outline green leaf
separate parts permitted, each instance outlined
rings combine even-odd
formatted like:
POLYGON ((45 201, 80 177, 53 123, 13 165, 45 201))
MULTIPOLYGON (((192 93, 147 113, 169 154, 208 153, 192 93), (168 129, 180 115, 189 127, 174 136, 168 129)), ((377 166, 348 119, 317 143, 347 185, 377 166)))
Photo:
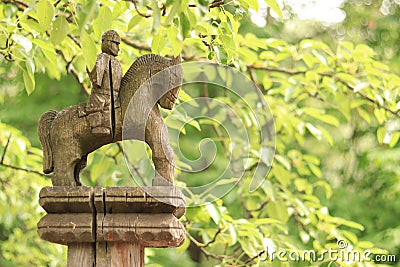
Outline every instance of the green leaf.
POLYGON ((93 18, 95 17, 98 7, 95 0, 88 0, 84 6, 79 10, 78 17, 78 29, 80 34, 82 35, 85 30, 87 24, 92 21, 93 18))
POLYGON ((247 2, 245 3, 249 6, 248 7, 256 11, 257 13, 258 11, 258 1, 256 0, 248 0, 244 1, 240 1, 242 5, 246 8, 245 4, 244 6, 242 2, 247 2))
POLYGON ((322 173, 320 168, 313 164, 310 164, 308 165, 310 169, 315 176, 319 178, 322 178, 322 173))
POLYGON ((229 224, 229 232, 231 237, 230 246, 231 246, 237 243, 237 234, 236 230, 233 225, 234 224, 229 224))
POLYGON ((164 47, 166 42, 165 39, 164 35, 162 31, 159 31, 153 38, 151 45, 152 52, 156 54, 159 54, 164 47))
POLYGON ((91 36, 85 32, 84 31, 82 38, 82 49, 83 55, 86 61, 86 63, 89 69, 93 68, 93 67, 95 64, 97 55, 97 51, 98 51, 95 43, 91 36))
MULTIPOLYGON (((240 47, 240 48, 236 50, 237 52, 240 56, 242 60, 249 64, 251 64, 257 61, 258 58, 257 53, 249 49, 244 47, 240 47)), ((235 49, 235 47, 230 47, 233 49, 235 49)))
POLYGON ((189 20, 185 14, 186 13, 182 12, 179 17, 181 29, 181 31, 183 39, 184 39, 190 36, 189 34, 191 27, 190 21, 189 20))
POLYGON ((270 224, 281 224, 283 223, 279 220, 270 218, 259 218, 261 219, 256 219, 253 223, 257 225, 270 224))
MULTIPOLYGON (((234 33, 238 33, 238 30, 240 26, 240 22, 228 11, 225 11, 225 15, 228 17, 230 22, 231 22, 232 32, 234 33)), ((258 40, 257 37, 256 39, 258 40)))
POLYGON ((306 123, 306 127, 309 131, 317 140, 321 140, 322 138, 322 131, 317 128, 313 125, 309 123, 306 123))
POLYGON ((152 8, 153 12, 152 16, 153 20, 152 32, 157 32, 158 29, 160 25, 161 17, 161 11, 158 5, 156 0, 152 0, 152 8))
POLYGON ((394 132, 394 134, 393 132, 390 140, 389 145, 392 149, 398 142, 400 137, 400 132, 394 132))
POLYGON ((379 144, 383 144, 383 141, 386 134, 386 128, 384 127, 380 127, 379 129, 378 127, 377 134, 377 139, 379 144))
POLYGON ((184 242, 181 246, 177 247, 176 250, 179 255, 182 255, 189 247, 190 243, 191 243, 189 238, 186 238, 184 242))
POLYGON ((95 37, 96 40, 100 39, 101 35, 106 31, 111 29, 112 25, 112 14, 110 10, 107 6, 101 6, 99 12, 98 16, 96 18, 93 22, 92 26, 94 31, 95 37))
POLYGON ((279 220, 280 222, 285 223, 287 222, 289 218, 289 214, 287 210, 287 206, 285 204, 278 202, 271 202, 267 205, 266 209, 270 218, 279 220))
POLYGON ((358 83, 354 88, 354 92, 357 92, 365 88, 370 84, 362 82, 360 83, 358 83))
POLYGON ((218 225, 221 218, 221 215, 219 211, 215 205, 211 203, 209 203, 205 206, 210 216, 217 225, 218 225))
POLYGON ((173 53, 174 57, 175 56, 179 55, 182 50, 182 43, 178 38, 178 30, 174 27, 170 27, 170 28, 167 32, 167 34, 168 40, 172 47, 173 53))
POLYGON ((175 16, 178 12, 180 8, 181 4, 181 1, 174 1, 173 5, 170 12, 169 13, 165 21, 164 25, 169 26, 172 21, 175 16))
POLYGON ((357 110, 359 114, 367 123, 371 123, 371 118, 370 113, 369 113, 365 110, 362 108, 357 108, 357 110))
POLYGON ((53 25, 53 28, 50 37, 51 42, 55 45, 59 44, 67 37, 69 30, 69 26, 68 22, 65 17, 61 16, 58 16, 53 25))
POLYGON ((380 125, 381 124, 386 120, 386 114, 385 110, 380 108, 376 108, 375 110, 374 108, 374 114, 377 119, 380 125))
POLYGON ((41 28, 42 31, 46 31, 49 27, 52 21, 54 14, 54 8, 52 4, 47 0, 40 0, 37 7, 37 19, 41 28))
POLYGON ((316 181, 318 182, 314 183, 314 187, 318 187, 316 186, 323 187, 325 190, 326 197, 329 198, 327 199, 331 198, 332 194, 332 189, 330 185, 325 181, 316 181))
POLYGON ((275 0, 265 0, 265 1, 272 9, 273 10, 281 17, 279 18, 283 18, 283 16, 282 11, 279 6, 275 0))
POLYGON ((128 32, 140 22, 143 18, 143 16, 141 16, 137 14, 138 15, 133 16, 131 20, 129 22, 127 30, 128 32))
POLYGON ((23 73, 23 78, 26 92, 29 95, 34 91, 35 87, 35 80, 33 70, 31 65, 32 64, 27 61, 26 60, 25 64, 19 65, 19 66, 23 73))
POLYGON ((26 52, 29 52, 32 48, 32 43, 28 38, 17 34, 13 34, 12 37, 12 38, 15 42, 23 47, 26 52))
POLYGON ((341 218, 337 217, 333 217, 331 221, 337 224, 346 226, 355 229, 359 229, 357 230, 363 231, 365 229, 364 226, 358 223, 341 218))
POLYGON ((275 195, 274 191, 273 186, 270 180, 265 180, 262 184, 261 186, 265 193, 267 197, 271 199, 273 201, 275 201, 275 195))

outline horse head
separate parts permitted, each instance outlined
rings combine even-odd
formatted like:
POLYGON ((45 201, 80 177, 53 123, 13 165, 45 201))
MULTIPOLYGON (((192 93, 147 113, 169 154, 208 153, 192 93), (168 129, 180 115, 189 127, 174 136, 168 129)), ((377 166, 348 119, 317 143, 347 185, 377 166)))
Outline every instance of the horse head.
POLYGON ((158 104, 163 108, 171 110, 178 97, 179 91, 182 84, 183 78, 183 72, 181 64, 181 58, 179 54, 178 56, 173 58, 170 62, 170 66, 165 70, 163 70, 168 72, 168 91, 159 99, 158 104))

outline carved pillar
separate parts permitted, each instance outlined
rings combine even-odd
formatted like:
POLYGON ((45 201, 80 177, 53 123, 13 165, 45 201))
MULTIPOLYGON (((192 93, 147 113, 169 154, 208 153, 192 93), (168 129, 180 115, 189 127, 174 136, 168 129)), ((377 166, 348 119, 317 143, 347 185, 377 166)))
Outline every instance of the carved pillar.
POLYGON ((185 213, 185 202, 183 194, 175 187, 171 186, 135 187, 113 187, 101 188, 54 186, 41 189, 39 203, 48 213, 38 222, 38 233, 42 239, 59 244, 68 245, 68 266, 97 267, 122 266, 143 266, 144 258, 144 247, 150 247, 164 248, 181 246, 185 238, 185 229, 178 219, 185 213))

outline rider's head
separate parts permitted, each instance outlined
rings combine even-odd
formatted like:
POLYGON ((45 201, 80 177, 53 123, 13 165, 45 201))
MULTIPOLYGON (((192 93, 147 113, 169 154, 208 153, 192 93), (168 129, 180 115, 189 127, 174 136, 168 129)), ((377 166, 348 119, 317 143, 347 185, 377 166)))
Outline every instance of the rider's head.
POLYGON ((119 46, 121 39, 117 32, 113 30, 109 30, 102 35, 102 52, 105 53, 115 56, 117 56, 119 51, 119 46))

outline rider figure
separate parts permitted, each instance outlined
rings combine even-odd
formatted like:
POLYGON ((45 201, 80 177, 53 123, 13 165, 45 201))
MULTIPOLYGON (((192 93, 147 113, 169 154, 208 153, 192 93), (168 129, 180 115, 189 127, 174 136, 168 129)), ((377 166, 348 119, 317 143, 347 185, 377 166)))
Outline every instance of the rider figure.
POLYGON ((97 57, 96 63, 93 69, 89 74, 90 79, 92 83, 92 91, 86 106, 86 112, 93 133, 99 135, 109 135, 112 133, 113 129, 114 108, 120 107, 119 92, 122 75, 122 69, 120 63, 114 58, 118 55, 121 38, 114 30, 106 31, 102 36, 102 52, 97 57))

